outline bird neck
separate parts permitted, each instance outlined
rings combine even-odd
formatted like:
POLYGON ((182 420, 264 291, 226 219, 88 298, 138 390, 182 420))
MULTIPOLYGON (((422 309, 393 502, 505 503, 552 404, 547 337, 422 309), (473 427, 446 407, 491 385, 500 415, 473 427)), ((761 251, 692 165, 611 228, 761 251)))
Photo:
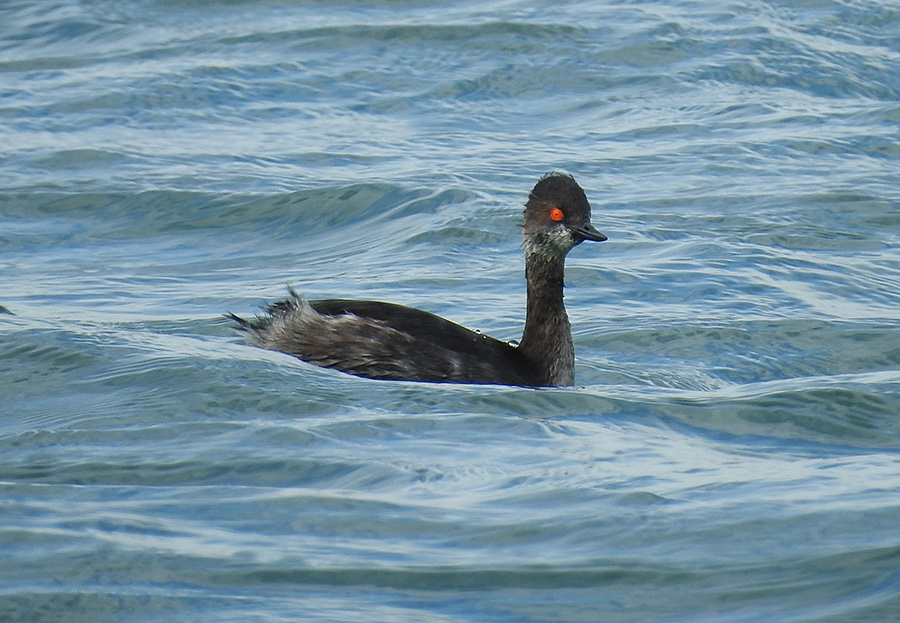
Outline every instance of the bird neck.
POLYGON ((527 286, 527 311, 523 335, 519 348, 536 365, 540 367, 548 385, 571 385, 574 381, 574 350, 569 322, 563 302, 564 276, 564 257, 556 257, 533 252, 526 254, 525 266, 527 286))

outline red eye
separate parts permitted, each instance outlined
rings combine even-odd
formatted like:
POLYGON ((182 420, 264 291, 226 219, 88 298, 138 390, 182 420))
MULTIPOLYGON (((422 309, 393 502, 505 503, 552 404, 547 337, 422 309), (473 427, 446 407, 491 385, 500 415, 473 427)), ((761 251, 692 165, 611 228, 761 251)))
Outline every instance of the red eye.
POLYGON ((554 221, 562 221, 564 217, 564 213, 561 209, 557 207, 553 207, 550 212, 550 218, 554 221))

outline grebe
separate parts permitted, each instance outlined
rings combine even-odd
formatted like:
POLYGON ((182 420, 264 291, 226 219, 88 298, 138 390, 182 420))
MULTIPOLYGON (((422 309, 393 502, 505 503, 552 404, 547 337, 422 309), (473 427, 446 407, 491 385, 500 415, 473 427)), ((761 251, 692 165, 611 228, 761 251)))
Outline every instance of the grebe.
POLYGON ((582 241, 603 241, 608 239, 590 223, 590 206, 584 192, 572 176, 551 172, 540 179, 531 192, 524 211, 523 241, 527 287, 527 309, 523 335, 518 347, 476 332, 425 311, 391 303, 337 299, 307 301, 291 289, 289 299, 267 306, 264 314, 251 321, 229 314, 249 335, 251 343, 259 347, 284 352, 311 363, 368 378, 436 382, 499 384, 521 386, 565 386, 574 384, 574 348, 568 319, 563 301, 565 255, 582 241))

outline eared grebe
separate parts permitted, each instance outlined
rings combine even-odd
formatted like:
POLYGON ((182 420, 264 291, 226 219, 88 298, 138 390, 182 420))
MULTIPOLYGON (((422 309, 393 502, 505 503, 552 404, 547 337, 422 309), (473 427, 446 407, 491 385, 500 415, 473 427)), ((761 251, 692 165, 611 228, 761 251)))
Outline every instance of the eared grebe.
POLYGON ((583 190, 571 176, 553 172, 541 178, 532 191, 524 211, 523 240, 527 286, 527 314, 522 338, 518 347, 481 334, 424 311, 390 303, 336 299, 307 301, 291 290, 291 298, 268 306, 264 315, 251 322, 229 313, 257 346, 290 354, 311 363, 368 378, 440 382, 501 384, 524 386, 562 386, 574 383, 574 350, 568 317, 563 303, 564 263, 568 251, 584 240, 603 241, 607 238, 590 224, 590 206, 583 190))

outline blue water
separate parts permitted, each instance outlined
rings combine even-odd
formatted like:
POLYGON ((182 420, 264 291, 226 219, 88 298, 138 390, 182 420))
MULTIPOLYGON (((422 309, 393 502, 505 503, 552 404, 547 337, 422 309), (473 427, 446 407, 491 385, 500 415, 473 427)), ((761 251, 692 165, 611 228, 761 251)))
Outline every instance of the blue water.
POLYGON ((73 622, 422 621, 900 622, 900 5, 856 0, 583 2, 480 1, 440 8, 415 0, 327 3, 269 1, 53 0, 0 5, 0 620, 73 622), (412 304, 507 340, 520 337, 525 299, 519 224, 526 195, 541 173, 568 170, 583 184, 608 242, 579 246, 568 257, 567 300, 577 351, 576 387, 550 390, 369 381, 245 345, 222 313, 250 314, 293 286, 312 297, 356 297, 412 304))

